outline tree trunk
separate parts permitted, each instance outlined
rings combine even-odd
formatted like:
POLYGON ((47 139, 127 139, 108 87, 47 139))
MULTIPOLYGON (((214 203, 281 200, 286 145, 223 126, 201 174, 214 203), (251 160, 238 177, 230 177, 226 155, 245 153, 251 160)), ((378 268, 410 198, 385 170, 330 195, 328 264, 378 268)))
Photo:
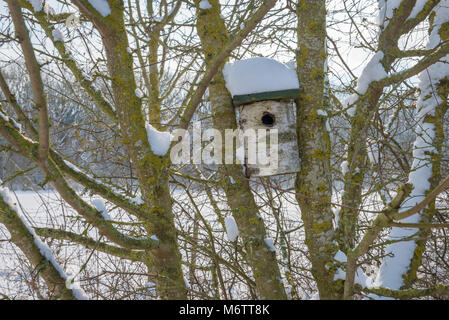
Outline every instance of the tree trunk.
POLYGON ((334 299, 340 296, 333 282, 333 273, 328 269, 332 263, 335 252, 333 222, 333 213, 330 206, 332 191, 330 168, 330 142, 329 133, 326 127, 326 118, 320 110, 325 109, 325 72, 326 50, 325 44, 326 38, 326 9, 324 0, 300 0, 297 7, 298 25, 298 38, 297 69, 301 92, 297 101, 297 125, 299 152, 301 163, 301 169, 296 178, 296 197, 300 207, 305 230, 306 240, 312 266, 312 273, 316 281, 321 299, 334 299))
MULTIPOLYGON (((220 170, 223 175, 222 182, 229 206, 236 221, 243 241, 248 262, 251 267, 260 299, 286 299, 287 297, 283 286, 275 252, 271 252, 265 242, 266 232, 263 220, 258 214, 259 210, 252 195, 248 181, 243 173, 241 165, 221 165, 220 170), (236 182, 233 184, 230 177, 236 182)), ((223 20, 220 16, 220 5, 218 0, 209 0, 213 8, 206 10, 197 9, 198 14, 197 27, 206 59, 208 63, 225 45, 228 40, 228 34, 223 20)), ((225 129, 237 129, 236 117, 231 95, 227 90, 221 69, 209 85, 210 104, 213 118, 214 128, 220 131, 224 138, 225 129)), ((200 1, 196 1, 197 7, 200 1)))

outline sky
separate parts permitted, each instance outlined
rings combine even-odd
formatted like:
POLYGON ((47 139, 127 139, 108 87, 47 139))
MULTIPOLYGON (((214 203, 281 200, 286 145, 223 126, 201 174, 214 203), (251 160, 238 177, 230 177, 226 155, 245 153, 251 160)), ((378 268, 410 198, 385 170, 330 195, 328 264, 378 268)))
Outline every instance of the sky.
MULTIPOLYGON (((335 55, 334 44, 338 47, 339 53, 356 78, 359 76, 368 59, 373 53, 368 49, 362 46, 375 45, 376 31, 376 19, 378 12, 377 1, 373 0, 365 0, 361 1, 349 0, 328 0, 327 8, 328 12, 328 35, 334 42, 327 41, 329 52, 333 55, 329 60, 329 64, 330 68, 337 77, 331 75, 331 82, 338 86, 342 82, 346 84, 354 78, 347 71, 345 66, 341 62, 339 58, 335 55), (357 28, 353 24, 348 21, 348 17, 345 12, 345 8, 351 11, 361 11, 354 15, 354 22, 357 28)), ((18 51, 12 50, 4 46, 0 48, 0 60, 3 61, 18 57, 18 51)), ((62 5, 56 0, 47 0, 47 4, 51 6, 57 12, 67 12, 68 8, 62 5)), ((287 62, 294 59, 293 52, 291 56, 279 56, 278 59, 282 62, 287 62)), ((6 2, 0 2, 0 14, 7 14, 6 2)), ((65 26, 60 29, 65 35, 69 35, 70 31, 65 26)), ((83 46, 73 46, 78 50, 83 46)), ((46 40, 46 44, 51 46, 50 41, 46 40)), ((267 48, 260 48, 262 53, 267 48)), ((295 47, 293 42, 288 46, 295 47)), ((77 9, 71 8, 70 11, 73 12, 77 9)))

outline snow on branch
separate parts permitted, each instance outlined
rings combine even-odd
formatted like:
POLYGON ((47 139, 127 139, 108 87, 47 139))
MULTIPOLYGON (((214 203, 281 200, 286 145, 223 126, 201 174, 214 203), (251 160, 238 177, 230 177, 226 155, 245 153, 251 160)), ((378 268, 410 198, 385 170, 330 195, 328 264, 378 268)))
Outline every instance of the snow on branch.
POLYGON ((413 8, 408 19, 412 19, 416 18, 417 15, 423 10, 425 6, 428 1, 429 0, 417 0, 414 7, 413 8))
POLYGON ((146 122, 146 128, 148 140, 150 144, 151 149, 153 153, 159 156, 165 156, 169 150, 172 138, 172 136, 169 132, 165 132, 159 131, 150 124, 146 122))
POLYGON ((43 7, 43 3, 42 0, 28 0, 28 2, 32 5, 33 9, 35 12, 39 12, 42 11, 43 7))
POLYGON ((380 80, 387 77, 387 73, 381 63, 381 61, 384 57, 384 53, 382 51, 378 51, 371 59, 365 67, 362 72, 357 82, 357 85, 355 89, 357 93, 353 94, 346 99, 343 103, 343 107, 346 108, 352 106, 347 112, 352 117, 354 115, 356 108, 354 104, 358 99, 360 95, 364 95, 368 90, 369 86, 372 82, 380 80))
POLYGON ((104 17, 105 17, 111 14, 111 10, 109 4, 107 0, 88 0, 91 5, 104 17))
POLYGON ((394 13, 395 10, 398 9, 402 2, 402 0, 379 0, 379 13, 377 22, 381 29, 385 29, 388 25, 389 24, 389 20, 393 17, 394 13))
POLYGON ((239 230, 235 220, 233 217, 230 216, 225 218, 225 222, 226 232, 228 240, 232 242, 236 241, 236 240, 239 235, 239 230))
POLYGON ((207 1, 209 0, 202 0, 201 2, 200 0, 199 7, 201 9, 206 10, 212 8, 212 5, 207 1))
MULTIPOLYGON (((416 128, 416 137, 413 150, 413 162, 408 182, 414 188, 401 206, 400 212, 403 212, 424 200, 431 187, 430 180, 432 176, 432 154, 436 151, 433 144, 436 135, 434 122, 427 120, 426 116, 434 116, 436 108, 443 102, 435 91, 441 80, 449 77, 449 54, 439 61, 420 73, 420 95, 417 103, 416 128)), ((386 247, 386 256, 383 262, 376 280, 376 286, 399 290, 404 284, 403 276, 408 272, 415 249, 417 245, 414 240, 396 242, 386 247)), ((427 49, 435 49, 442 41, 439 32, 441 25, 449 20, 449 0, 443 0, 434 9, 435 14, 432 31, 428 41, 427 49)), ((419 229, 411 228, 393 227, 389 236, 389 240, 399 240, 413 237, 419 229)), ((421 216, 421 212, 401 220, 405 223, 419 223, 421 216)))
POLYGON ((52 35, 54 39, 55 42, 59 41, 64 42, 64 36, 60 30, 56 28, 52 31, 52 35))
POLYGON ((8 188, 6 187, 0 187, 0 195, 5 203, 9 206, 9 208, 15 212, 32 237, 33 237, 34 243, 37 247, 44 258, 51 263, 51 264, 58 272, 62 279, 66 280, 66 287, 72 291, 74 297, 79 300, 88 300, 87 296, 83 290, 77 283, 73 281, 73 277, 69 277, 64 271, 60 264, 56 260, 53 254, 52 249, 42 242, 33 229, 29 224, 26 218, 21 214, 12 198, 8 188))
POLYGON ((91 201, 91 203, 101 214, 106 221, 111 221, 111 217, 110 216, 103 200, 98 198, 91 201))

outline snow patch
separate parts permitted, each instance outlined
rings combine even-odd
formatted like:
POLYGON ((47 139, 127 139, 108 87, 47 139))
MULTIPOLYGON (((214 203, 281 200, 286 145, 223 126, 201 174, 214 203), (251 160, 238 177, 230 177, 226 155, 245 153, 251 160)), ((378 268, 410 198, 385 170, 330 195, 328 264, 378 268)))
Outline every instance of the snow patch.
POLYGON ((109 4, 107 0, 88 0, 91 5, 104 17, 105 17, 111 14, 111 10, 109 4))
POLYGON ((105 205, 104 201, 101 199, 95 199, 91 201, 91 203, 101 214, 106 221, 110 221, 111 219, 111 218, 105 205))
POLYGON ((379 163, 379 147, 377 142, 372 139, 368 138, 367 141, 367 153, 371 164, 375 164, 379 163))
MULTIPOLYGON (((357 85, 355 89, 357 93, 353 94, 344 100, 343 107, 346 108, 354 104, 357 100, 359 95, 364 95, 366 92, 370 84, 375 81, 378 81, 388 76, 387 74, 381 63, 380 63, 384 56, 384 54, 382 51, 378 51, 371 59, 365 67, 357 81, 357 85)), ((351 117, 353 116, 356 108, 353 105, 347 112, 351 117)))
MULTIPOLYGON (((354 282, 355 283, 360 285, 363 287, 367 287, 368 283, 369 283, 369 279, 363 271, 362 269, 358 268, 357 269, 355 273, 354 282)), ((345 253, 340 250, 339 250, 334 257, 334 259, 338 262, 343 264, 347 263, 347 257, 345 253)), ((341 279, 341 280, 345 280, 346 278, 346 272, 340 267, 339 267, 336 272, 334 276, 334 281, 341 279)))
POLYGON ((343 176, 345 176, 348 171, 348 165, 349 167, 348 160, 347 162, 346 160, 342 162, 341 165, 341 171, 343 176))
POLYGON ((345 253, 340 250, 335 254, 334 259, 335 260, 341 263, 346 263, 347 261, 347 257, 345 253))
POLYGON ((156 22, 161 22, 163 18, 159 16, 153 15, 149 17, 151 18, 150 19, 156 22))
POLYGON ((136 88, 135 93, 135 94, 139 99, 143 98, 144 95, 142 91, 138 88, 136 88))
POLYGON ((428 1, 429 0, 417 0, 414 7, 413 8, 411 13, 407 20, 416 18, 416 17, 420 11, 421 12, 423 10, 425 5, 428 1))
POLYGON ((159 131, 150 124, 146 122, 146 128, 148 140, 150 144, 151 149, 153 153, 159 156, 165 156, 169 150, 172 138, 172 136, 169 132, 165 132, 159 131))
POLYGON ((400 5, 402 1, 403 0, 379 0, 379 6, 378 25, 383 29, 387 27, 390 19, 392 18, 394 14, 394 10, 396 10, 400 5))
POLYGON ((52 31, 52 35, 54 39, 55 42, 60 41, 64 42, 64 36, 60 30, 56 28, 52 31))
POLYGON ((264 240, 265 244, 270 248, 268 249, 272 252, 275 252, 276 251, 274 246, 274 242, 272 238, 265 238, 264 240))
POLYGON ((43 4, 42 0, 28 0, 28 1, 32 6, 34 11, 36 12, 40 12, 43 8, 43 4))
POLYGON ((239 230, 235 220, 233 217, 230 216, 225 218, 225 224, 226 232, 228 240, 232 242, 236 241, 237 238, 239 234, 239 230))
POLYGON ((322 116, 327 117, 328 115, 326 111, 321 109, 318 109, 317 112, 318 115, 322 116))
POLYGON ((199 7, 199 8, 204 10, 211 9, 212 7, 212 5, 207 1, 209 0, 202 0, 201 2, 200 0, 199 7))
POLYGON ((369 86, 372 82, 380 80, 388 75, 387 74, 381 63, 380 63, 384 56, 384 54, 382 51, 378 51, 367 64, 358 80, 356 89, 359 94, 365 94, 369 86))
POLYGON ((236 61, 232 63, 226 63, 223 69, 223 75, 225 79, 227 88, 233 96, 283 90, 294 89, 299 89, 299 84, 296 72, 284 64, 270 58, 258 57, 236 61))
POLYGON ((2 118, 5 122, 9 122, 9 117, 0 110, 0 118, 2 118))

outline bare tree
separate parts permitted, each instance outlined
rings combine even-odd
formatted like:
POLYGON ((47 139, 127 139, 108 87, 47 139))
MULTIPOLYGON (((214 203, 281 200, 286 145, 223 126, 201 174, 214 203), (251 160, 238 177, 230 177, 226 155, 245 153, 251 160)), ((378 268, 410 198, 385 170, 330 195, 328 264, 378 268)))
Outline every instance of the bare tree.
MULTIPOLYGON (((67 299, 91 297, 98 299, 234 299, 297 299, 315 297, 331 299, 448 297, 447 240, 448 132, 449 56, 449 0, 374 1, 332 0, 165 1, 109 0, 59 0, 52 1, 5 0, 7 7, 1 18, 0 43, 2 51, 0 119, 1 153, 3 167, 0 212, 5 247, 21 249, 15 259, 24 259, 33 271, 22 276, 30 282, 20 297, 67 299), (296 174, 257 178, 248 176, 241 164, 173 164, 170 156, 177 143, 191 139, 171 141, 170 134, 179 129, 193 130, 197 120, 206 128, 215 128, 222 136, 239 127, 238 116, 224 72, 225 63, 261 55, 285 62, 297 73, 299 93, 294 101, 300 168, 296 174), (38 171, 43 177, 38 186, 32 181, 33 188, 50 189, 58 200, 56 212, 52 212, 53 200, 39 200, 46 222, 35 222, 28 214, 20 195, 13 202, 11 186, 18 178, 36 180, 38 171), (63 270, 70 265, 78 265, 82 286, 63 270), (229 221, 235 221, 238 238, 225 237, 229 221)), ((14 290, 2 288, 6 297, 14 290)))

